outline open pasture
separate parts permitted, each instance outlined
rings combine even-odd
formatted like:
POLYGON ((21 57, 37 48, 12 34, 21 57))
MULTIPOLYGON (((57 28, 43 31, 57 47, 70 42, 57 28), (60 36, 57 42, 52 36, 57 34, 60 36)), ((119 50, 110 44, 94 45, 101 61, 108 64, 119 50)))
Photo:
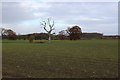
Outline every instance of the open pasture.
POLYGON ((118 75, 118 40, 78 40, 74 41, 64 40, 53 40, 52 43, 48 44, 49 43, 30 43, 26 40, 3 40, 2 45, 2 51, 3 65, 2 63, 3 69, 3 77, 5 78, 9 78, 13 77, 18 78, 89 78, 93 77, 98 78, 116 78, 118 75))

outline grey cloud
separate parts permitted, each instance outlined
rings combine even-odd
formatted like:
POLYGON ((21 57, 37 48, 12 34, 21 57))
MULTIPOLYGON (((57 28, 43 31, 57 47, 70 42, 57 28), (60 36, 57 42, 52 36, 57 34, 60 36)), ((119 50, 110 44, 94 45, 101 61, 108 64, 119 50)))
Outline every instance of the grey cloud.
POLYGON ((50 9, 46 12, 49 12, 49 15, 56 18, 56 20, 60 19, 61 20, 65 22, 66 22, 66 24, 70 23, 73 24, 77 24, 75 23, 80 24, 78 23, 86 24, 90 24, 99 23, 97 24, 106 23, 104 24, 109 23, 113 23, 117 22, 117 8, 116 10, 117 6, 117 3, 83 3, 85 4, 81 3, 60 3, 58 4, 53 4, 51 8, 52 9, 50 9), (104 19, 100 21, 95 21, 88 19, 90 20, 84 20, 79 18, 79 16, 87 17, 92 18, 104 19), (79 20, 74 20, 74 19, 78 19, 79 20))
MULTIPOLYGON (((7 23, 8 24, 9 22, 9 24, 22 22, 23 21, 36 19, 39 17, 35 15, 37 13, 36 10, 33 9, 39 9, 40 8, 41 10, 44 9, 44 4, 42 7, 40 4, 40 6, 37 4, 39 6, 33 5, 35 6, 29 7, 32 5, 22 6, 21 7, 20 2, 7 2, 9 3, 6 2, 2 3, 2 22, 6 24, 7 23)), ((39 10, 39 15, 40 13, 43 14, 45 13, 42 13, 42 10, 41 13, 39 10)), ((41 16, 43 16, 42 14, 41 16)))
POLYGON ((14 3, 11 2, 7 3, 2 3, 2 19, 3 25, 5 23, 9 23, 9 24, 23 21, 24 20, 35 19, 35 17, 32 13, 31 15, 32 11, 31 13, 24 9, 25 8, 20 7, 18 3, 14 3))
MULTIPOLYGON (((4 4, 2 9, 4 10, 2 11, 3 17, 3 23, 8 23, 13 25, 16 26, 21 27, 17 25, 14 25, 14 23, 21 22, 26 20, 30 20, 42 18, 44 19, 45 16, 45 18, 52 17, 54 19, 57 24, 65 24, 62 26, 57 25, 56 29, 58 33, 58 31, 66 28, 70 26, 68 25, 78 25, 82 26, 84 31, 88 30, 93 31, 91 30, 99 31, 103 32, 107 34, 108 33, 117 33, 116 28, 117 30, 117 25, 113 25, 113 24, 117 24, 118 17, 117 14, 117 3, 108 3, 110 2, 104 3, 96 3, 92 2, 88 3, 83 3, 79 2, 81 3, 47 3, 45 4, 50 5, 50 7, 46 9, 42 8, 32 9, 28 7, 29 8, 20 7, 19 3, 2 3, 4 4), (36 17, 34 14, 34 12, 37 15, 36 17), (103 27, 104 29, 104 30, 102 29, 103 27), (115 27, 115 31, 114 29, 115 27), (93 27, 90 27, 91 26, 93 27)), ((23 29, 24 28, 23 32, 28 32, 27 27, 26 28, 24 24, 23 27, 24 25, 23 29)), ((31 28, 33 26, 29 26, 30 28, 30 30, 31 32, 33 28, 31 28)), ((34 31, 38 32, 37 26, 34 31)), ((15 29, 17 30, 18 28, 16 27, 15 29)), ((37 5, 38 7, 38 4, 37 5)), ((39 23, 38 24, 39 26, 39 23)))

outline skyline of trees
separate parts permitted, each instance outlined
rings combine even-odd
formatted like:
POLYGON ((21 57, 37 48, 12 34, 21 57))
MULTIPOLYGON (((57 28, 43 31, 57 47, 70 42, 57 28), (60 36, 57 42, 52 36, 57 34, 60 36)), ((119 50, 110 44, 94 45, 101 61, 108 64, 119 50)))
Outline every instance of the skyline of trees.
MULTIPOLYGON (((70 27, 65 30, 62 30, 58 33, 60 34, 50 34, 52 40, 76 40, 81 38, 82 39, 119 39, 120 36, 118 35, 104 35, 100 33, 82 33, 81 27, 79 30, 78 28, 79 33, 78 31, 79 34, 77 36, 77 34, 72 35, 74 34, 71 35, 75 37, 76 38, 72 38, 70 35, 70 32, 67 31, 73 31, 70 29, 76 26, 71 26, 73 27, 70 27)), ((36 41, 37 40, 42 40, 43 39, 48 40, 49 38, 49 34, 47 33, 34 33, 22 35, 20 34, 17 35, 13 30, 9 29, 1 28, 1 35, 2 33, 1 39, 5 39, 14 40, 18 39, 29 40, 29 35, 34 35, 36 41)), ((72 30, 74 31, 74 29, 72 30)), ((76 30, 75 32, 76 34, 76 30)))

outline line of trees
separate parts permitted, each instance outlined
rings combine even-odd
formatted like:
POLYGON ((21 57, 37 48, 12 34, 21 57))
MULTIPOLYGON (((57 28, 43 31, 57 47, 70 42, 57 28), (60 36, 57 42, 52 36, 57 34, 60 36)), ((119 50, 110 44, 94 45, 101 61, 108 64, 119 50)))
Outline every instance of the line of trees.
MULTIPOLYGON (((35 40, 39 40, 43 39, 48 40, 49 44, 51 41, 51 39, 56 40, 78 40, 82 38, 83 39, 87 38, 89 39, 94 38, 98 39, 96 38, 100 39, 105 38, 103 39, 108 38, 106 39, 110 38, 111 38, 111 37, 107 36, 104 36, 103 38, 103 34, 97 33, 82 33, 82 31, 80 27, 76 25, 71 27, 69 27, 65 30, 61 30, 56 36, 53 32, 54 28, 55 30, 54 24, 55 26, 54 21, 55 20, 52 20, 49 18, 45 21, 40 22, 40 23, 43 28, 47 33, 36 33, 24 35, 16 35, 16 34, 13 30, 9 29, 2 28, 0 29, 1 31, 2 39, 16 40, 17 39, 24 39, 24 40, 28 39, 31 44, 35 38, 35 40)), ((112 36, 112 38, 113 39, 119 39, 120 36, 112 36)))
POLYGON ((71 28, 66 29, 68 30, 64 30, 60 31, 58 35, 56 35, 52 33, 51 33, 53 29, 54 31, 53 24, 51 24, 53 25, 48 27, 52 27, 48 30, 50 31, 48 31, 45 25, 47 24, 45 22, 44 27, 47 33, 36 33, 24 35, 16 35, 16 34, 13 30, 9 29, 2 28, 1 35, 2 33, 2 39, 7 39, 11 40, 22 39, 26 40, 27 39, 31 39, 29 38, 32 34, 33 35, 35 40, 41 40, 42 39, 49 40, 49 43, 51 39, 55 39, 54 40, 56 39, 65 40, 65 39, 70 40, 68 39, 73 40, 80 39, 80 34, 78 33, 82 33, 81 30, 82 29, 78 26, 74 26, 71 28))
MULTIPOLYGON (((51 36, 51 40, 71 40, 86 39, 120 39, 120 36, 118 35, 104 36, 103 34, 97 33, 80 33, 80 31, 78 35, 75 34, 77 33, 71 33, 71 36, 69 32, 68 34, 67 30, 71 29, 70 28, 66 30, 62 30, 58 33, 60 34, 54 35, 56 34, 50 34, 51 36)), ((48 33, 37 33, 22 35, 16 35, 14 31, 12 30, 7 30, 6 28, 6 31, 2 31, 2 39, 6 39, 13 40, 19 39, 20 41, 20 39, 27 40, 31 38, 29 38, 31 34, 32 35, 35 37, 32 39, 39 40, 44 40, 42 39, 47 40, 48 40, 49 36, 48 33)))

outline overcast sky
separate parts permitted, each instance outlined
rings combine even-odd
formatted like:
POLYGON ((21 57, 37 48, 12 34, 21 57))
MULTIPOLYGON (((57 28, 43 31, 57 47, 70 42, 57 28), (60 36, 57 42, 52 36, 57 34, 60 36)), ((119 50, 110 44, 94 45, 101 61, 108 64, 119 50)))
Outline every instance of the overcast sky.
POLYGON ((18 33, 22 34, 29 33, 34 33, 45 32, 41 25, 40 24, 41 21, 46 20, 48 19, 46 18, 50 18, 55 21, 55 33, 58 33, 59 31, 67 29, 67 27, 71 27, 75 25, 77 25, 81 27, 82 28, 82 32, 98 32, 102 33, 106 35, 107 34, 111 35, 112 34, 118 34, 118 3, 116 2, 41 2, 33 1, 31 2, 6 2, 2 3, 2 23, 0 23, 3 27, 12 29, 13 30, 18 34, 18 33))

